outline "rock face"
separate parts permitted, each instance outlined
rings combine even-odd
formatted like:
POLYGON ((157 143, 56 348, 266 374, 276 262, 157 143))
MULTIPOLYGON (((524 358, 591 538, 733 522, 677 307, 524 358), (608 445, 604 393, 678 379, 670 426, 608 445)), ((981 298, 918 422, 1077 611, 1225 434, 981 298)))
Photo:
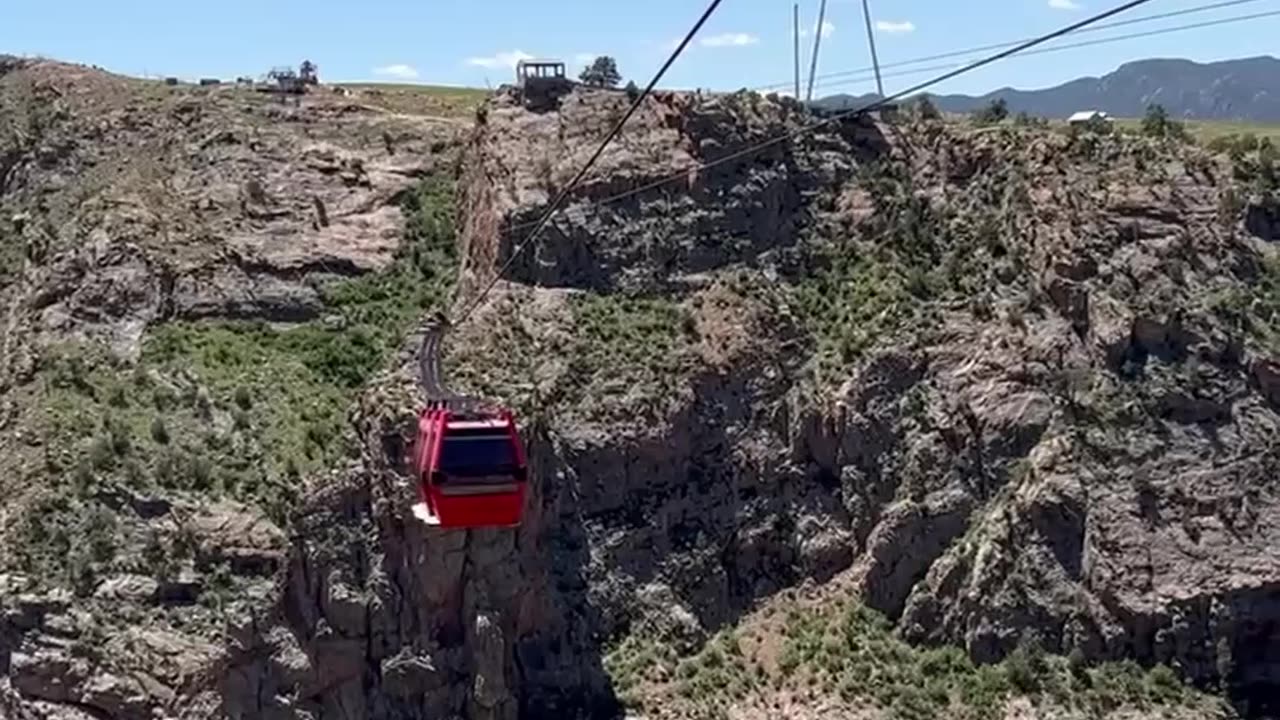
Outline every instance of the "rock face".
MULTIPOLYGON (((1 568, 19 567, 22 549, 7 543, 11 530, 27 522, 45 528, 46 552, 66 542, 67 532, 48 511, 66 499, 72 468, 59 465, 73 448, 32 429, 31 416, 48 412, 31 390, 49 347, 76 341, 101 341, 112 349, 121 368, 137 357, 146 332, 167 321, 241 318, 286 324, 318 316, 322 281, 383 271, 400 250, 407 222, 400 209, 406 194, 455 157, 457 124, 419 115, 388 112, 326 91, 286 105, 265 94, 239 89, 172 88, 55 62, 0 58, 0 458, 1 568)), ((136 486, 86 488, 84 502, 65 514, 74 524, 100 521, 99 545, 71 544, 81 575, 0 576, 0 718, 214 716, 222 700, 213 694, 227 642, 215 628, 251 615, 246 608, 268 604, 274 578, 288 563, 288 538, 259 508, 190 491, 153 498, 136 486), (106 554, 117 568, 97 573, 106 554)), ((139 379, 168 391, 185 384, 206 409, 212 405, 205 389, 157 375, 139 379)), ((86 465, 76 469, 75 483, 94 484, 107 474, 86 465)), ((87 438, 97 432, 100 417, 75 417, 87 438)), ((128 461, 137 477, 149 472, 136 453, 128 461)), ((178 436, 159 425, 151 430, 177 446, 178 436)), ((220 411, 210 413, 210 431, 223 414, 227 430, 234 419, 220 411)), ((209 470, 168 464, 175 475, 209 470)), ((122 441, 148 430, 130 428, 121 433, 122 441)))
MULTIPOLYGON (((529 418, 525 433, 536 478, 525 521, 518 531, 437 532, 423 528, 407 514, 415 492, 404 461, 418 399, 407 349, 403 368, 367 394, 359 413, 364 457, 326 497, 317 499, 301 524, 282 607, 236 652, 224 691, 230 716, 249 718, 291 707, 342 717, 518 717, 570 712, 602 717, 617 709, 600 657, 602 640, 638 624, 653 625, 691 648, 758 598, 804 577, 828 577, 848 563, 855 548, 846 513, 825 485, 812 483, 790 459, 786 393, 795 360, 767 357, 769 348, 796 344, 799 328, 780 319, 776 301, 753 299, 712 277, 690 299, 702 308, 691 318, 688 385, 671 398, 639 397, 606 408, 592 404, 565 420, 529 418)), ((799 207, 776 207, 781 180, 772 178, 762 196, 742 195, 743 225, 704 238, 709 251, 698 257, 679 249, 677 275, 723 270, 737 259, 723 244, 750 226, 749 213, 771 213, 783 235, 754 230, 761 251, 795 244, 803 217, 799 207)), ((552 114, 535 126, 526 113, 499 100, 471 145, 477 162, 512 161, 501 141, 519 147, 508 126, 540 135, 564 121, 552 114)), ((484 279, 479 257, 496 258, 484 218, 513 215, 494 203, 522 204, 480 183, 463 190, 465 237, 475 278, 484 279)), ((823 140, 836 163, 823 165, 804 153, 813 184, 831 184, 852 170, 853 157, 884 147, 873 127, 850 127, 823 140)), ((552 344, 566 341, 574 322, 572 293, 514 291, 537 309, 525 328, 552 344)), ((624 237, 598 265, 568 264, 549 283, 626 286, 628 242, 624 237)), ((719 126, 695 113, 684 96, 658 98, 640 122, 667 116, 685 144, 697 145, 719 126)), ((589 93, 564 100, 603 127, 619 99, 607 93, 589 93)), ((500 302, 482 307, 461 345, 483 344, 485 326, 502 326, 506 307, 500 302)), ((622 156, 641 182, 670 168, 667 157, 622 156)), ((755 136, 784 121, 778 107, 762 107, 761 116, 743 120, 755 136)), ((716 208, 716 195, 730 192, 735 175, 726 171, 694 206, 716 208)), ((686 226, 670 235, 672 248, 688 248, 713 224, 686 226)), ((562 238, 565 247, 587 244, 588 224, 562 238)), ((542 381, 547 387, 566 382, 567 365, 542 381)), ((726 117, 738 107, 711 107, 710 117, 726 117)), ((601 128, 574 120, 583 138, 601 128)), ((548 346, 546 358, 569 355, 568 348, 548 346)), ((546 202, 547 197, 530 191, 524 203, 546 202)))
MULTIPOLYGON (((245 591, 218 639, 185 637, 169 615, 111 635, 137 651, 96 660, 76 605, 56 597, 16 598, 0 625, 1 700, 63 703, 113 717, 224 716, 234 718, 606 717, 620 710, 600 657, 609 643, 632 633, 659 638, 688 653, 762 599, 803 581, 845 580, 916 642, 960 644, 981 661, 1001 658, 1028 632, 1057 652, 1170 663, 1194 683, 1226 686, 1253 713, 1277 692, 1277 499, 1280 366, 1270 318, 1242 318, 1238 308, 1261 307, 1275 250, 1245 217, 1222 217, 1223 167, 1199 149, 1121 137, 1071 137, 1011 128, 980 132, 932 123, 891 128, 858 120, 693 175, 682 171, 809 122, 793 104, 742 96, 657 95, 540 240, 452 338, 450 366, 469 390, 501 397, 519 410, 534 478, 520 529, 436 532, 410 516, 415 489, 406 461, 416 412, 415 337, 351 412, 359 457, 313 482, 286 535, 245 507, 207 502, 180 515, 193 534, 194 564, 162 582, 126 574, 103 581, 91 602, 186 605, 215 586, 214 566, 234 568, 245 591)), ((329 260, 350 270, 375 267, 391 248, 377 196, 397 183, 395 171, 369 187, 346 155, 304 152, 309 171, 291 165, 274 181, 244 187, 243 216, 225 226, 225 246, 256 258, 162 281, 150 295, 152 255, 122 248, 92 291, 94 307, 174 308, 166 317, 237 313, 245 284, 232 280, 226 302, 208 293, 252 269, 268 302, 297 309, 298 276, 329 260), (329 188, 328 225, 298 227, 304 197, 272 202, 294 174, 298 187, 329 188)), ((626 102, 622 94, 578 90, 536 114, 503 95, 492 101, 468 144, 460 201, 463 305, 487 282, 626 102)))
POLYGON ((335 98, 310 99, 301 108, 278 104, 261 93, 140 88, 140 82, 52 62, 30 63, 0 77, 0 106, 28 125, 0 140, 0 199, 7 210, 0 228, 31 261, 13 279, 32 317, 13 341, 32 335, 40 341, 85 337, 106 339, 126 357, 134 353, 147 326, 164 320, 218 317, 295 321, 315 317, 321 308, 314 285, 319 278, 362 274, 388 266, 404 232, 398 197, 439 162, 438 150, 450 140, 453 127, 406 115, 391 115, 335 98), (39 205, 40 222, 19 210, 39 205))
MULTIPOLYGON (((227 502, 202 508, 178 508, 178 513, 158 517, 153 522, 170 543, 187 538, 198 547, 195 563, 163 578, 128 573, 104 579, 84 598, 64 590, 38 591, 36 579, 15 575, 0 576, 0 669, 5 670, 8 686, 0 688, 0 710, 8 701, 16 718, 77 718, 77 707, 93 717, 132 718, 173 717, 185 712, 211 716, 221 703, 212 691, 226 647, 219 637, 204 637, 197 631, 229 618, 252 617, 245 608, 267 603, 272 589, 271 577, 284 569, 285 540, 281 531, 246 507, 227 502), (207 590, 225 591, 226 606, 214 609, 197 604, 207 590), (215 568, 222 562, 241 575, 228 588, 212 588, 221 581, 215 568), (181 530, 171 526, 181 517, 192 518, 181 530)), ((137 555, 148 551, 142 547, 128 548, 137 555)))
POLYGON ((1274 199, 1268 198, 1267 200, 1250 204, 1246 210, 1245 224, 1248 231, 1262 239, 1273 242, 1280 239, 1280 204, 1275 203, 1274 199))
MULTIPOLYGON (((797 127, 807 119, 799 104, 748 98, 734 103, 705 102, 688 94, 659 94, 634 115, 627 130, 603 156, 532 250, 517 257, 506 277, 524 283, 605 290, 673 290, 730 263, 752 262, 758 255, 784 255, 796 245, 810 198, 845 180, 859 157, 867 159, 886 149, 878 129, 861 122, 810 138, 802 149, 779 142, 757 154, 697 172, 683 172, 679 169, 719 160, 749 145, 773 139, 780 128, 797 127), (638 195, 632 191, 665 180, 676 180, 638 195)), ((592 94, 579 92, 562 99, 557 113, 542 116, 526 112, 512 95, 497 97, 469 145, 463 185, 461 251, 468 260, 467 280, 487 279, 527 235, 545 207, 593 153, 599 139, 625 113, 630 101, 624 93, 592 94)))
MULTIPOLYGON (((908 153, 867 126, 828 134, 777 162, 701 177, 669 205, 658 190, 630 201, 636 224, 662 221, 663 272, 638 259, 634 227, 605 226, 591 204, 671 172, 642 137, 608 161, 629 179, 587 184, 538 251, 543 261, 517 261, 516 279, 538 288, 503 285, 459 336, 455 356, 472 386, 519 389, 536 476, 526 522, 517 532, 434 533, 406 518, 413 487, 403 460, 414 409, 410 362, 367 395, 360 413, 365 456, 302 527, 279 614, 236 657, 225 695, 236 718, 291 707, 333 717, 501 717, 610 711, 613 693, 599 666, 603 642, 630 633, 654 634, 689 650, 760 599, 803 580, 848 575, 870 604, 897 619, 904 634, 922 642, 959 642, 981 661, 1001 658, 1029 631, 1054 651, 1171 663, 1192 682, 1230 687, 1241 702, 1267 697, 1274 687, 1275 559, 1276 404, 1265 392, 1272 353, 1206 307, 1211 287, 1246 285, 1267 251, 1239 224, 1220 224, 1215 183, 1192 148, 1166 168, 1142 170, 1143 144, 1081 148, 1072 140, 925 128, 908 153), (737 264, 755 258, 785 284, 790 269, 814 249, 801 239, 810 233, 872 233, 886 198, 859 176, 861 166, 890 158, 907 166, 913 192, 951 218, 1026 186, 1028 208, 1007 221, 1003 248, 1018 247, 1019 271, 997 262, 985 270, 988 292, 924 316, 906 338, 884 338, 833 387, 800 381, 803 333, 784 294, 737 264), (669 384, 625 385, 592 375, 572 358, 588 292, 665 292, 684 312, 673 348, 679 373, 669 384), (799 205, 770 179, 780 171, 822 190, 799 205), (513 369, 501 365, 517 337, 534 355, 513 369), (1099 174, 1083 185, 1063 156, 1099 174), (704 212, 715 229, 698 246, 704 212)), ((605 124, 613 98, 579 94, 563 100, 562 114, 534 117, 497 101, 471 143, 464 246, 473 284, 511 251, 506 227, 527 221, 548 198, 519 157, 520 137, 540 137, 553 180, 574 165, 553 138, 605 124)), ((756 138, 756 123, 786 129, 785 111, 658 97, 639 121, 685 161, 701 161, 699 126, 756 138), (742 122, 732 131, 702 119, 727 116, 742 122)))

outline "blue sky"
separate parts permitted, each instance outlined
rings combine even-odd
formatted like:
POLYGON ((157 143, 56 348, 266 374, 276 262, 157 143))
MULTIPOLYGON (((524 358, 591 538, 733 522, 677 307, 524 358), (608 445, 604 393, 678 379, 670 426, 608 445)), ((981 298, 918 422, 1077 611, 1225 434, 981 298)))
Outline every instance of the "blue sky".
MULTIPOLYGON (((560 57, 575 66, 591 54, 614 54, 624 75, 643 85, 705 7, 703 0, 548 0, 540 5, 526 0, 368 0, 364 2, 231 0, 202 4, 154 0, 63 0, 59 2, 7 0, 0 26, 0 52, 38 55, 99 65, 124 74, 180 77, 261 75, 271 67, 313 59, 325 81, 390 80, 480 86, 509 81, 511 59, 523 55, 560 57)), ((888 63, 1039 34, 1119 3, 1115 0, 871 0, 881 61, 888 63)), ((1002 86, 1039 87, 1110 71, 1124 61, 1157 56, 1209 60, 1275 53, 1279 16, 1006 61, 934 89, 938 92, 982 92, 1002 86)), ((791 0, 725 0, 694 46, 671 70, 664 86, 732 89, 789 81, 792 75, 791 0)), ((819 74, 865 67, 869 63, 860 0, 829 0, 819 74)), ((1280 9, 1280 0, 1255 0, 1241 6, 1079 36, 1076 41, 1280 9)), ((1201 6, 1214 0, 1156 0, 1121 17, 1136 17, 1201 6)), ((873 91, 871 81, 843 82, 838 78, 820 83, 818 94, 873 91)), ((805 67, 820 0, 801 0, 802 25, 806 27, 805 67)), ((890 93, 930 77, 928 73, 886 79, 890 93)))

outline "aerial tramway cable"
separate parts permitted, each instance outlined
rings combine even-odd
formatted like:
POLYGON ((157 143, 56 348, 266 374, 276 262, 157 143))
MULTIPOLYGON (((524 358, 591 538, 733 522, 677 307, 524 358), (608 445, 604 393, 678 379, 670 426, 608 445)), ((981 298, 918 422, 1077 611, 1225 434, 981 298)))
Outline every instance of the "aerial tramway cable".
POLYGON ((425 332, 419 352, 419 364, 420 382, 428 397, 434 402, 464 403, 469 399, 449 390, 444 383, 440 368, 440 355, 443 336, 451 327, 462 323, 481 305, 488 294, 525 249, 536 240, 552 216, 562 205, 645 100, 724 0, 713 0, 642 92, 634 100, 623 117, 618 120, 590 158, 580 169, 571 182, 559 192, 549 207, 533 225, 534 229, 518 246, 514 247, 509 257, 471 303, 451 322, 445 314, 438 314, 425 332))
MULTIPOLYGON (((1271 17, 1280 16, 1280 10, 1270 11, 1229 17, 1109 37, 1037 49, 1023 53, 1023 57, 1083 48, 1190 30, 1199 29, 1271 17)), ((884 77, 891 77, 911 75, 957 67, 963 63, 947 63, 884 74, 884 77)), ((871 81, 871 74, 822 84, 821 87, 833 87, 871 81)))
MULTIPOLYGON (((653 181, 607 197, 585 203, 586 207, 596 207, 615 203, 674 182, 685 181, 691 173, 698 173, 757 153, 763 150, 785 142, 797 139, 850 117, 873 111, 933 86, 1084 28, 1113 16, 1148 3, 1153 0, 1131 0, 1121 5, 1059 29, 1020 43, 1016 46, 985 57, 890 95, 852 109, 836 112, 805 127, 746 147, 706 162, 693 164, 653 181)), ((510 225, 504 230, 508 233, 535 225, 541 227, 545 222, 510 225)), ((516 248, 522 251, 535 235, 531 235, 516 248)), ((503 267, 509 267, 518 253, 514 252, 503 267)))
MULTIPOLYGON (((1177 32, 1280 16, 1280 10, 1276 10, 1199 22, 1045 48, 1024 52, 1023 56, 1043 54, 1106 44, 1177 32)), ((883 74, 883 77, 900 77, 961 67, 962 63, 946 63, 883 74)), ((653 189, 653 185, 647 185, 583 204, 588 207, 610 204, 653 189)), ((724 158, 706 164, 691 166, 657 182, 663 184, 686 178, 689 173, 714 166, 724 158)), ((1104 26, 1111 27, 1147 20, 1163 19, 1175 15, 1182 15, 1201 8, 1142 17, 1121 23, 1112 23, 1104 26)), ((976 48, 900 62, 881 67, 900 66, 921 61, 967 54, 980 48, 976 48)), ((869 82, 874 78, 870 75, 860 78, 828 83, 827 88, 859 82, 869 82)), ((537 223, 533 221, 509 226, 504 231, 510 233, 532 227, 537 223)), ((1216 8, 1258 0, 1234 0, 1206 7, 1216 8)), ((991 47, 1007 47, 1009 44, 999 44, 991 47)))
MULTIPOLYGON (((506 408, 488 406, 485 402, 451 392, 444 383, 440 363, 442 338, 452 324, 444 313, 439 313, 424 333, 418 359, 421 384, 429 403, 419 416, 411 462, 418 480, 418 502, 413 504, 410 512, 427 526, 446 529, 519 526, 523 514, 530 472, 514 415, 506 408)), ((714 0, 642 93, 635 100, 570 183, 557 196, 528 237, 512 251, 510 258, 459 317, 457 323, 466 319, 483 301, 517 256, 536 239, 556 210, 562 205, 723 0, 714 0)))
POLYGON ((523 251, 538 238, 554 213, 565 203, 572 192, 602 155, 605 150, 621 131, 627 121, 631 118, 718 7, 723 0, 712 0, 706 10, 648 84, 599 145, 591 157, 579 170, 571 182, 560 191, 547 210, 536 223, 531 233, 517 246, 512 251, 508 259, 479 294, 474 302, 465 309, 457 322, 463 321, 474 311, 523 251))
MULTIPOLYGON (((593 206, 610 204, 686 178, 692 173, 704 171, 757 153, 770 147, 802 137, 847 118, 873 111, 933 86, 968 73, 1061 37, 1086 29, 1112 17, 1147 4, 1153 0, 1130 0, 1117 6, 1055 30, 1032 38, 877 100, 849 110, 838 112, 800 129, 747 147, 706 162, 696 164, 635 188, 589 203, 593 206)), ((714 0, 694 27, 686 36, 657 74, 567 186, 560 191, 551 205, 533 225, 533 229, 513 250, 494 276, 452 324, 460 324, 476 310, 519 256, 537 239, 551 218, 561 207, 610 143, 658 83, 721 2, 714 0)), ((1234 5, 1253 0, 1230 0, 1234 5)), ((506 232, 527 226, 510 226, 506 232)))
MULTIPOLYGON (((529 470, 513 415, 504 408, 458 413, 448 406, 452 402, 471 403, 450 393, 441 381, 439 368, 440 340, 450 325, 442 313, 424 338, 420 361, 424 387, 433 401, 419 418, 413 463, 419 482, 419 502, 413 505, 413 514, 428 525, 445 528, 508 527, 519 525, 525 502, 529 470)), ((992 63, 1143 4, 1152 0, 1131 0, 1115 8, 952 71, 931 80, 859 108, 834 115, 806 127, 697 166, 703 170, 804 135, 840 119, 878 108, 899 98, 992 63)), ((458 318, 464 321, 483 301, 518 256, 531 245, 606 148, 721 2, 713 0, 706 12, 569 185, 560 192, 529 235, 512 252, 496 274, 458 318)), ((636 194, 686 176, 690 169, 622 195, 636 194)))
MULTIPOLYGON (((1070 34, 1093 32, 1161 20, 1259 2, 1262 0, 1223 0, 1223 1, 1107 23, 1102 23, 1076 30, 1070 34)), ((881 70, 905 67, 944 59, 960 57, 1014 46, 1029 39, 1023 38, 1015 40, 984 45, 892 62, 879 64, 881 70)), ((874 73, 874 65, 855 69, 836 71, 818 75, 818 87, 830 86, 838 83, 824 83, 820 81, 874 73)), ((756 91, 780 90, 791 86, 789 81, 751 87, 756 91)), ((1200 24, 1167 29, 1189 29, 1200 24)), ((1132 36, 1119 36, 1108 40, 1126 39, 1132 36)), ((1071 45, 1062 47, 1081 47, 1084 45, 1071 45)), ((911 72, 924 72, 928 70, 919 69, 911 72)), ((896 75, 910 74, 904 71, 896 75)))

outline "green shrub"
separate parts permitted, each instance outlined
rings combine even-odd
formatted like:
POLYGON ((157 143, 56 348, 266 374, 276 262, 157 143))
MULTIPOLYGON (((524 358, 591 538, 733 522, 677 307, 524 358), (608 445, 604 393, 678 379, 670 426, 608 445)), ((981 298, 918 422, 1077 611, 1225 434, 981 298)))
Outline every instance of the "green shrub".
POLYGON ((1169 118, 1167 111, 1161 104, 1151 104, 1148 108, 1141 127, 1142 133, 1149 137, 1165 139, 1183 139, 1187 137, 1184 125, 1169 118))
POLYGON ((1007 118, 1009 114, 1007 103, 1004 99, 999 98, 992 101, 986 106, 974 114, 974 121, 980 125, 987 125, 998 124, 1007 118))
POLYGON ((76 466, 73 472, 73 485, 78 495, 83 496, 87 495, 92 489, 96 481, 93 466, 90 460, 81 460, 76 466))
POLYGON ((977 666, 958 648, 914 648, 896 637, 888 618, 853 600, 839 609, 791 611, 784 626, 780 685, 801 683, 851 702, 870 698, 896 718, 931 718, 957 712, 961 717, 992 719, 999 717, 1008 699, 1019 694, 1036 701, 1046 697, 1062 707, 1116 708, 1125 705, 1141 708, 1149 700, 1168 706, 1181 702, 1181 686, 1168 670, 1156 670, 1144 676, 1133 663, 1110 664, 1089 672, 1080 653, 1075 660, 1049 657, 1035 634, 1028 633, 1001 664, 977 666), (1102 678, 1084 686, 1069 681, 1072 674, 1091 672, 1102 678))
POLYGON ((166 412, 175 406, 177 402, 177 398, 171 389, 165 386, 156 386, 152 392, 152 403, 156 410, 162 412, 166 412))
POLYGON ((161 534, 155 531, 149 531, 140 554, 143 568, 156 578, 161 580, 170 578, 177 571, 171 559, 164 540, 161 534))
POLYGON ((178 451, 166 450, 161 452, 155 460, 154 475, 160 486, 164 488, 173 488, 184 464, 184 460, 178 451))
POLYGON ((926 121, 933 121, 940 120, 942 116, 936 106, 927 95, 921 95, 914 103, 914 114, 918 119, 926 121))
POLYGON ((194 406, 198 416, 203 420, 210 421, 214 418, 215 404, 212 395, 206 387, 199 387, 194 394, 194 406))
POLYGON ((1029 633, 1024 635, 1014 650, 1006 659, 1006 666, 1010 681, 1016 688, 1025 693, 1034 693, 1039 691, 1047 669, 1043 648, 1037 637, 1029 633))
POLYGON ((1077 646, 1070 651, 1067 657, 1068 668, 1071 674, 1074 679, 1087 685, 1089 680, 1088 667, 1088 663, 1085 655, 1082 649, 1077 646))
MULTIPOLYGON (((570 359, 567 374, 580 380, 567 389, 563 402, 571 403, 588 396, 611 401, 624 393, 631 396, 640 395, 661 402, 674 392, 681 377, 680 370, 687 356, 686 349, 692 341, 687 310, 670 299, 637 297, 621 294, 602 294, 587 293, 574 297, 571 305, 575 319, 575 332, 563 353, 570 359)), ((462 374, 470 383, 486 388, 486 382, 473 367, 467 367, 462 374)), ((605 406, 605 412, 618 408, 618 403, 612 402, 605 406)), ((634 417, 634 409, 621 409, 627 416, 634 417)))
POLYGON ((117 456, 122 457, 129 454, 132 447, 132 437, 129 429, 118 417, 108 416, 105 426, 112 452, 117 456))
POLYGON ((65 560, 68 586, 79 596, 89 596, 96 587, 99 579, 109 571, 117 549, 117 520, 115 514, 103 506, 94 503, 82 508, 68 538, 65 560))
POLYGON ((1154 701, 1159 703, 1170 704, 1178 702, 1182 699, 1185 689, 1182 683, 1172 669, 1165 665, 1157 665, 1150 669, 1146 677, 1149 694, 1154 701))
POLYGON ((99 470, 110 470, 114 468, 116 456, 115 447, 109 434, 95 437, 90 446, 88 456, 89 463, 92 468, 99 470))
POLYGON ((1109 712, 1128 703, 1135 703, 1141 706, 1145 699, 1144 677, 1141 668, 1131 661, 1104 663, 1091 671, 1091 689, 1088 696, 1090 706, 1101 712, 1109 712))
POLYGON ((897 685, 893 692, 894 698, 891 709, 893 717, 903 720, 934 720, 937 716, 939 702, 935 703, 921 687, 911 684, 897 685))
POLYGON ((166 445, 170 442, 171 438, 169 431, 165 422, 162 417, 156 416, 152 421, 150 428, 151 437, 157 444, 166 445))
POLYGON ((131 489, 139 490, 148 486, 148 478, 146 466, 137 458, 129 458, 124 464, 125 481, 131 489))
POLYGON ((111 389, 108 395, 108 404, 116 408, 122 409, 128 407, 128 401, 124 385, 118 383, 112 385, 111 389))
POLYGON ((211 482, 213 474, 213 465, 209 458, 202 455, 194 455, 189 457, 189 464, 187 469, 191 482, 191 488, 198 490, 207 490, 211 488, 211 482))

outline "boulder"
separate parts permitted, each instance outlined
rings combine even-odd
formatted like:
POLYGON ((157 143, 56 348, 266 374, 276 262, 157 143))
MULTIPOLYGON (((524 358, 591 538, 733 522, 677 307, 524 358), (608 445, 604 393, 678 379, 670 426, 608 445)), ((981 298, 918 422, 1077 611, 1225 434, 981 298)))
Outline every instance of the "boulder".
POLYGON ((271 575, 283 560, 287 543, 283 532, 259 512, 240 504, 224 501, 203 507, 189 520, 189 527, 196 537, 198 560, 203 563, 229 562, 233 572, 240 574, 271 575))

